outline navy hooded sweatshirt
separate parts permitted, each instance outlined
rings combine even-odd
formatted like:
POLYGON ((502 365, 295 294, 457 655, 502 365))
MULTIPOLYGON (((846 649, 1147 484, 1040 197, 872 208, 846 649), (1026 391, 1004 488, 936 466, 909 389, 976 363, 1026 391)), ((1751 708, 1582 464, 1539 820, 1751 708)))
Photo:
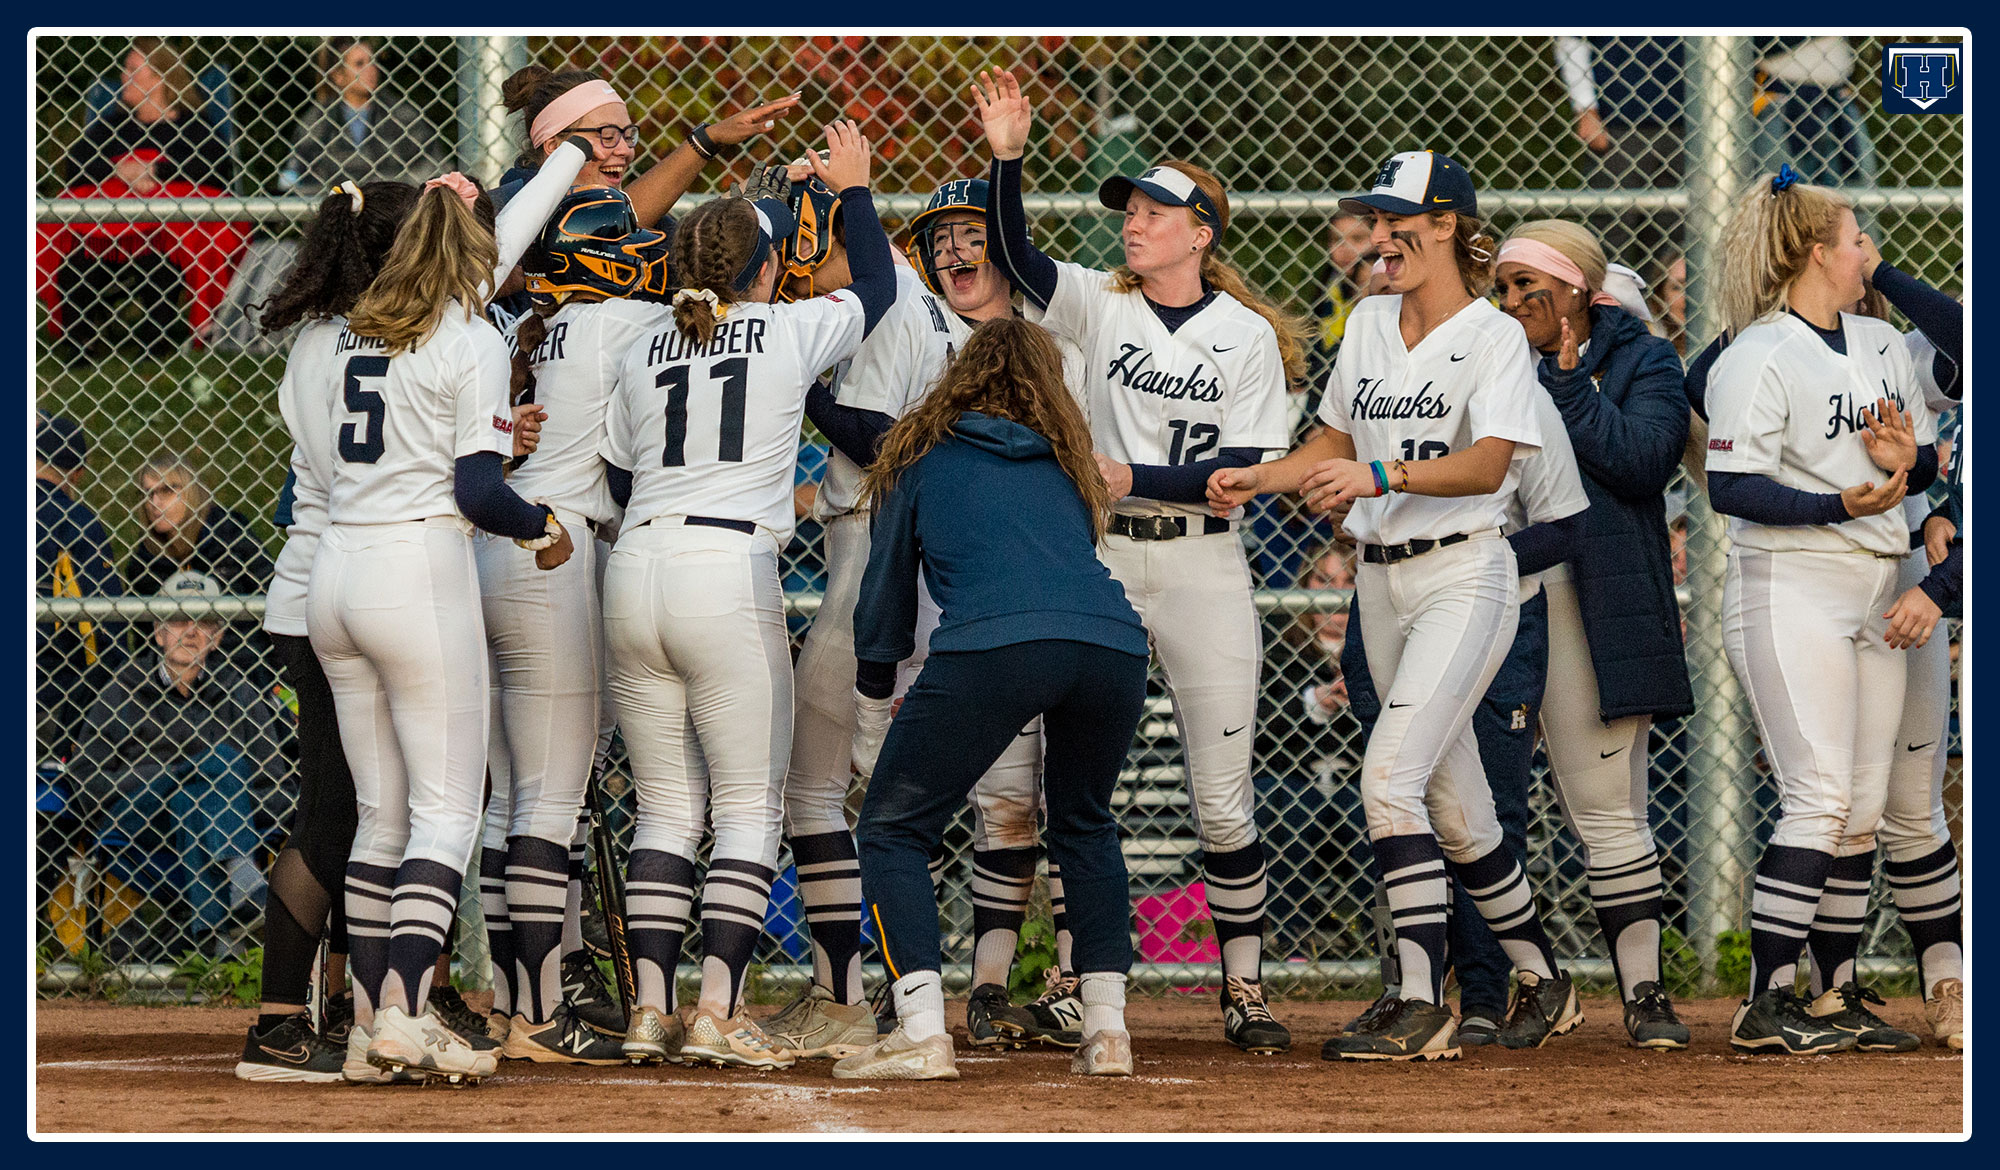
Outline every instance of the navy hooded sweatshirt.
POLYGON ((1096 553, 1094 533, 1085 503, 1043 436, 1018 423, 969 411, 962 413, 949 436, 904 471, 873 512, 870 554, 854 618, 856 653, 863 679, 913 654, 919 571, 941 611, 940 625, 930 640, 931 653, 969 652, 1038 640, 1076 641, 1143 656, 1149 652, 1145 627, 1096 553))

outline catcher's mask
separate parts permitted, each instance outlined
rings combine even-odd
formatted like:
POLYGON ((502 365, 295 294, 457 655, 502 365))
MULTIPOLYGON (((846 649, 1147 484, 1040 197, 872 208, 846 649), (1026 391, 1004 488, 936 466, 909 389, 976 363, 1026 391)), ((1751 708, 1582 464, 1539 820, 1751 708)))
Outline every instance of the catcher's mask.
MULTIPOLYGON (((958 179, 940 186, 929 199, 925 208, 911 222, 912 231, 904 250, 926 287, 936 295, 944 295, 938 259, 940 247, 958 230, 973 226, 962 222, 944 224, 939 222, 948 212, 972 212, 984 217, 989 205, 989 182, 984 179, 958 179)), ((976 266, 988 262, 983 224, 976 240, 952 240, 944 250, 950 253, 947 268, 954 269, 976 266)))
POLYGON ((661 269, 653 279, 664 288, 665 234, 640 227, 628 198, 618 189, 592 187, 573 191, 561 201, 523 262, 529 292, 559 303, 578 293, 590 293, 609 298, 627 296, 647 285, 651 268, 661 269))
POLYGON ((785 291, 788 282, 782 278, 779 283, 780 295, 785 300, 806 299, 818 294, 813 276, 829 257, 834 240, 834 228, 840 205, 838 196, 814 175, 792 184, 789 197, 789 211, 795 226, 792 234, 783 241, 781 256, 785 277, 804 279, 806 291, 796 296, 785 291))

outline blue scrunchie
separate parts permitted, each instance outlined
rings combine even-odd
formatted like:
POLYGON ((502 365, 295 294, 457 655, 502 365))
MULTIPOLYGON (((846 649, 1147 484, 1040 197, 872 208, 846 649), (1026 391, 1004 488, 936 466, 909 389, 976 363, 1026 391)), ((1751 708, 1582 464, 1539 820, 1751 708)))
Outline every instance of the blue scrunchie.
POLYGON ((1788 162, 1782 164, 1771 182, 1771 192, 1774 196, 1783 192, 1798 182, 1802 176, 1788 162))

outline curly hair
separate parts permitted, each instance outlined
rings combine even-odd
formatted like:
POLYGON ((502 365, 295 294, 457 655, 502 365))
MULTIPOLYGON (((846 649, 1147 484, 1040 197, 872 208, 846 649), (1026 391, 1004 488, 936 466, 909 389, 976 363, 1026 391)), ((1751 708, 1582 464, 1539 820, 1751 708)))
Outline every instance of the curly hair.
POLYGON ((259 327, 263 333, 276 333, 305 318, 320 320, 346 315, 378 274, 400 229, 417 202, 419 188, 409 183, 381 181, 360 184, 363 205, 360 213, 354 213, 352 196, 339 191, 328 195, 307 227, 294 265, 282 287, 257 306, 259 327))
POLYGON ((945 439, 964 410, 1013 421, 1049 439, 1057 462, 1076 487, 1092 519, 1093 536, 1101 538, 1108 524, 1112 499, 1094 458, 1088 423, 1065 382, 1061 352, 1044 328, 1009 315, 981 323, 922 402, 888 430, 860 488, 864 500, 876 501, 894 487, 902 473, 945 439))

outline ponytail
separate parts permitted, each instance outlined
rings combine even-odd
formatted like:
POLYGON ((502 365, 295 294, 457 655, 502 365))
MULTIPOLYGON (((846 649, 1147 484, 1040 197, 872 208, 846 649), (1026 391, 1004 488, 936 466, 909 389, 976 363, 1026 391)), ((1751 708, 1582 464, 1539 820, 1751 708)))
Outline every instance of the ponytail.
POLYGON ((347 314, 379 273, 402 225, 417 202, 418 187, 400 182, 343 183, 324 198, 314 219, 308 224, 293 267, 282 286, 257 307, 260 331, 275 334, 303 319, 321 320, 347 314))
POLYGON ((1453 214, 1457 219, 1452 245, 1459 276, 1467 293, 1476 298, 1486 297, 1492 291, 1499 244, 1478 218, 1462 212, 1427 213, 1434 223, 1442 214, 1453 214))
POLYGON ((1844 213, 1852 209, 1852 203, 1833 189, 1794 182, 1781 185, 1768 175, 1760 178, 1738 198, 1737 211, 1724 231, 1718 288, 1726 334, 1732 337, 1757 320, 1784 307, 1790 288, 1810 263, 1814 244, 1835 244, 1844 213))
POLYGON ((497 248, 493 237, 456 192, 440 184, 425 190, 417 201, 415 211, 398 234, 379 275, 358 300, 349 316, 349 327, 355 334, 380 339, 393 355, 414 347, 434 331, 451 301, 456 300, 469 321, 484 308, 483 290, 497 262, 497 248))

